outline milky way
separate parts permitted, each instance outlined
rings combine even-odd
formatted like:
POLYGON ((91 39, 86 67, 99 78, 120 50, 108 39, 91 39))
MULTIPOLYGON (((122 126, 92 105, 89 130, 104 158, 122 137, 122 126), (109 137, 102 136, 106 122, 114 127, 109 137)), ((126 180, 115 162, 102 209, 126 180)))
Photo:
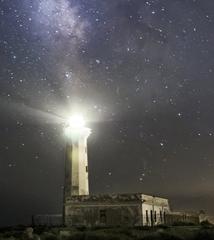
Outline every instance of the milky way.
POLYGON ((64 152, 65 140, 62 133, 62 121, 74 111, 81 111, 88 120, 88 124, 93 130, 89 140, 89 165, 91 192, 141 192, 169 197, 175 208, 212 211, 214 175, 213 147, 214 133, 214 113, 212 104, 214 100, 214 59, 214 2, 210 0, 168 0, 164 1, 156 0, 58 0, 10 1, 0 0, 0 104, 1 108, 0 129, 1 138, 0 151, 0 195, 4 196, 1 205, 3 210, 0 217, 0 225, 29 222, 30 216, 37 213, 56 213, 61 211, 64 162, 64 152))

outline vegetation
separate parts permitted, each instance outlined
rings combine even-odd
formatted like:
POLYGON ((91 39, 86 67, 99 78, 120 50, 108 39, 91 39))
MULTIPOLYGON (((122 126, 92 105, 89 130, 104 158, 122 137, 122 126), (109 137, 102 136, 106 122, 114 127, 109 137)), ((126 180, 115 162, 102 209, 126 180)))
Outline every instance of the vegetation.
POLYGON ((126 228, 74 228, 70 229, 66 228, 50 228, 46 227, 28 228, 21 227, 0 229, 0 240, 65 240, 135 240, 133 239, 140 240, 214 240, 214 226, 204 221, 200 226, 182 226, 178 225, 169 227, 170 226, 162 226, 150 228, 146 227, 126 228))

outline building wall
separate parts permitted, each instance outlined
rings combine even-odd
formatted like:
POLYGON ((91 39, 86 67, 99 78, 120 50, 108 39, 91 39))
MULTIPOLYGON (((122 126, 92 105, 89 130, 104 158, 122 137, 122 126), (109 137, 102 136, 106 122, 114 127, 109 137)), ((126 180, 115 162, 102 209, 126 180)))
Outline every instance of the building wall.
POLYGON ((97 226, 117 226, 121 225, 136 226, 142 225, 142 203, 141 194, 104 194, 100 195, 74 196, 65 199, 65 225, 70 226, 74 225, 97 226))
POLYGON ((168 199, 160 198, 146 195, 142 195, 142 209, 143 225, 146 226, 152 226, 156 225, 165 224, 166 220, 166 214, 170 212, 169 203, 168 204, 168 199))
POLYGON ((166 199, 140 194, 117 194, 115 195, 106 195, 84 196, 73 196, 67 199, 65 206, 65 223, 67 226, 78 225, 92 226, 96 225, 117 226, 125 226, 123 225, 132 226, 140 226, 144 225, 151 226, 165 223, 165 214, 169 211, 169 207, 168 200, 166 199))
POLYGON ((178 223, 186 223, 199 224, 199 214, 195 213, 179 212, 171 212, 166 215, 166 224, 168 225, 172 225, 178 223))
POLYGON ((97 205, 87 205, 83 204, 85 205, 69 206, 66 208, 66 212, 65 225, 68 226, 82 225, 89 226, 139 226, 142 224, 141 219, 141 206, 138 204, 122 205, 124 204, 112 205, 114 204, 107 205, 103 204, 97 205))
POLYGON ((150 196, 142 194, 117 194, 111 195, 107 195, 74 196, 72 196, 66 199, 65 206, 65 215, 64 222, 66 226, 84 225, 85 226, 153 226, 163 224, 171 225, 178 222, 199 224, 199 215, 195 213, 179 212, 171 212, 170 209, 168 199, 150 196))

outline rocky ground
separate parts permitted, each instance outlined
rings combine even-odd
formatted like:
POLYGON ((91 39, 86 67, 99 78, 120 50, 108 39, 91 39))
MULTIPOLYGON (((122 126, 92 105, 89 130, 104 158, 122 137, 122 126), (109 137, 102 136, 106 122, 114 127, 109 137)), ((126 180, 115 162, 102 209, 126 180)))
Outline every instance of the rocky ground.
POLYGON ((148 228, 143 227, 137 228, 71 228, 73 229, 54 227, 55 228, 39 227, 34 228, 30 227, 21 227, 5 228, 0 230, 0 240, 14 240, 18 239, 25 240, 130 240, 134 239, 141 240, 179 240, 214 240, 214 225, 201 225, 199 226, 173 226, 169 227, 165 226, 160 227, 148 228))

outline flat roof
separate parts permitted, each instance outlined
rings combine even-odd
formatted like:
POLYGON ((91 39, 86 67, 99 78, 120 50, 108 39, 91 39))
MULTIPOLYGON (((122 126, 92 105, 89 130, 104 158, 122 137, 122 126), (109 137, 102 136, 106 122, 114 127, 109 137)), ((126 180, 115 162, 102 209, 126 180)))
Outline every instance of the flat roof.
POLYGON ((118 194, 104 194, 86 195, 74 196, 66 197, 66 202, 70 202, 68 201, 75 202, 130 202, 137 201, 141 202, 149 200, 148 201, 154 200, 152 201, 168 202, 168 199, 154 196, 146 195, 142 193, 120 193, 118 194))

